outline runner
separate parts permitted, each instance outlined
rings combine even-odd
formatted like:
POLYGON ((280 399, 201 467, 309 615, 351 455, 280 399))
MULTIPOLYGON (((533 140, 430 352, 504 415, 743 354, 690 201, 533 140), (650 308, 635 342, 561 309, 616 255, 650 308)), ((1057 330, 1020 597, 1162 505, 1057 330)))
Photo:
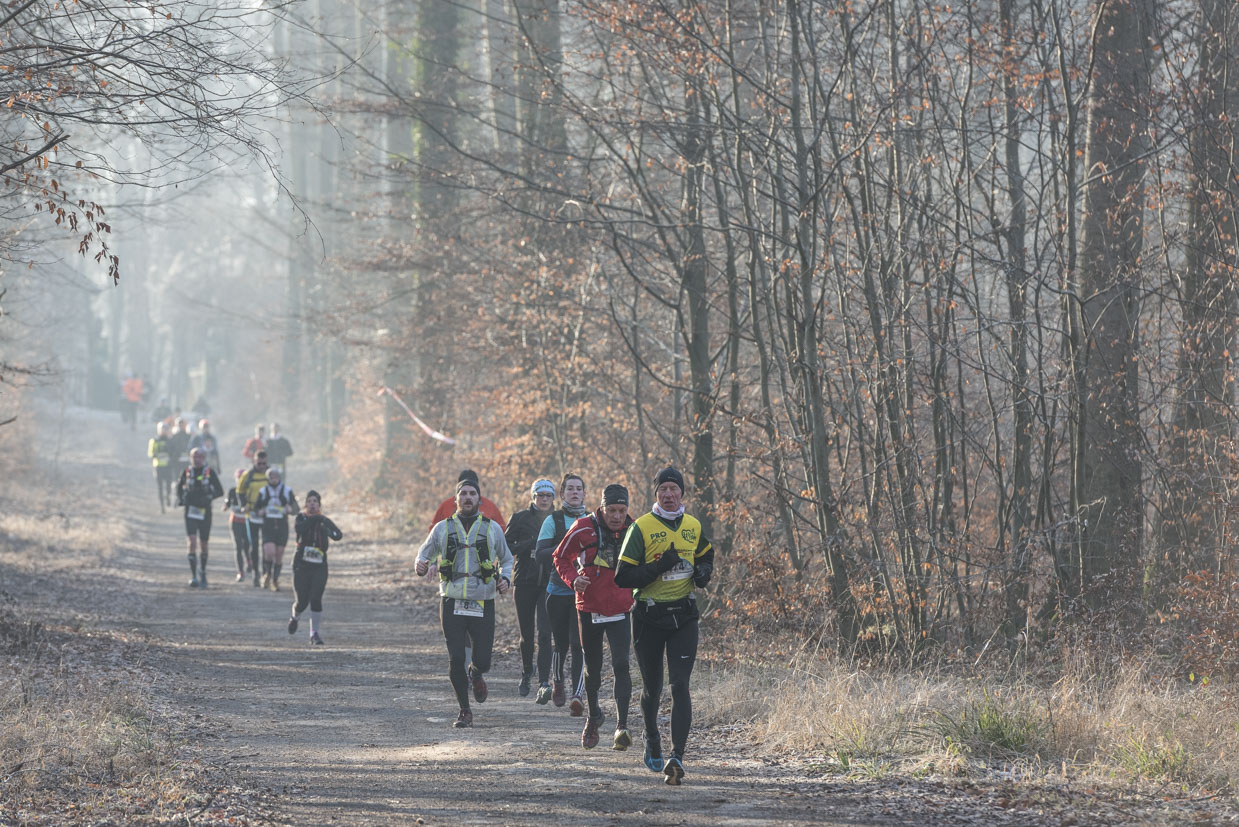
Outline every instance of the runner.
POLYGON ((255 434, 253 438, 248 439, 243 448, 243 456, 248 459, 254 459, 260 451, 265 451, 264 426, 260 424, 255 427, 255 434))
POLYGON ((655 478, 656 498, 652 511, 638 518, 625 537, 615 576, 617 586, 637 589, 632 621, 634 647, 644 686, 640 702, 644 720, 646 744, 644 762, 651 771, 663 771, 666 784, 679 785, 685 774, 683 760, 692 717, 689 683, 696 656, 698 640, 698 612, 692 588, 706 586, 712 576, 714 552, 697 519, 683 512, 684 480, 679 471, 668 466, 655 478), (664 762, 657 720, 662 691, 664 656, 672 694, 671 724, 673 755, 664 762))
POLYGON ((420 576, 428 575, 432 560, 439 573, 440 616, 449 658, 449 677, 459 703, 459 715, 453 726, 457 728, 472 727, 473 717, 469 702, 470 684, 475 701, 480 704, 486 700, 488 692, 484 676, 491 666, 495 620, 495 593, 506 593, 510 583, 513 559, 499 524, 479 512, 480 491, 475 480, 458 481, 455 514, 434 526, 419 550, 414 570, 420 576), (473 644, 472 658, 466 669, 465 646, 467 633, 473 644))
POLYGON ((249 542, 251 568, 253 572, 253 587, 260 587, 260 554, 262 550, 261 534, 264 521, 264 514, 256 505, 259 494, 266 485, 267 457, 265 451, 259 451, 255 454, 252 468, 245 472, 238 481, 236 487, 238 498, 244 505, 247 513, 247 527, 249 542))
POLYGON ((179 477, 188 466, 190 461, 189 452, 189 445, 190 435, 186 420, 179 416, 174 419, 174 425, 169 438, 169 452, 171 457, 174 476, 179 477))
POLYGON ((167 506, 171 505, 171 490, 173 475, 170 459, 170 450, 168 442, 168 427, 163 421, 156 423, 156 436, 151 438, 148 443, 148 455, 151 459, 159 497, 161 513, 165 513, 167 506))
POLYGON ((317 491, 311 490, 306 494, 304 512, 296 516, 295 523, 296 549, 293 560, 294 590, 295 598, 287 628, 290 635, 295 634, 300 617, 308 605, 310 612, 311 628, 310 645, 324 645, 319 632, 322 613, 322 597, 328 577, 327 552, 330 540, 342 540, 342 533, 331 520, 321 513, 321 497, 317 491))
POLYGON ((263 543, 263 587, 279 592, 278 582, 282 567, 282 560, 289 535, 288 514, 297 514, 300 510, 292 490, 282 483, 280 473, 272 468, 266 472, 267 485, 260 490, 253 509, 263 515, 262 537, 263 543))
POLYGON ((122 384, 122 421, 130 425, 131 430, 136 430, 137 414, 138 407, 145 393, 144 385, 141 378, 129 373, 122 384))
POLYGON ((286 463, 288 458, 292 456, 294 452, 288 439, 281 434, 279 424, 273 422, 270 426, 270 435, 266 443, 269 463, 280 470, 282 477, 286 478, 286 463))
MULTIPOLYGON (((496 504, 486 497, 481 497, 479 509, 481 514, 499 524, 501 530, 506 531, 507 526, 501 512, 496 504)), ((456 501, 454 497, 449 497, 440 504, 435 513, 430 524, 430 529, 453 514, 456 510, 456 501)), ((478 475, 471 469, 463 469, 458 476, 457 483, 467 480, 471 480, 477 485, 479 481, 478 475)))
POLYGON ((208 545, 212 519, 211 503, 213 499, 223 496, 222 486, 217 476, 205 462, 205 452, 199 447, 190 453, 190 463, 181 474, 176 487, 176 502, 185 508, 184 517, 188 540, 188 560, 192 577, 189 586, 206 589, 208 585, 206 570, 208 555, 208 545), (201 544, 200 554, 198 548, 199 540, 201 544))
MULTIPOLYGON (((561 506, 543 520, 536 546, 536 557, 540 565, 551 572, 547 587, 547 615, 551 626, 554 648, 552 661, 553 687, 550 700, 558 707, 565 705, 564 661, 571 654, 572 695, 569 704, 571 717, 580 717, 584 714, 582 657, 573 589, 566 585, 554 567, 553 553, 573 521, 587 512, 584 507, 585 485, 581 476, 569 473, 564 476, 560 486, 561 506)), ((537 699, 537 703, 546 704, 545 694, 540 687, 537 699)))
POLYGON ((613 737, 613 750, 626 750, 632 742, 627 723, 632 687, 630 668, 631 627, 629 613, 633 605, 633 589, 619 587, 614 583, 615 566, 627 527, 633 523, 628 514, 628 491, 623 485, 611 484, 604 489, 603 505, 593 513, 579 518, 569 530, 554 552, 554 562, 561 579, 572 584, 575 593, 580 635, 585 663, 585 685, 589 713, 581 740, 583 748, 590 749, 599 743, 598 729, 604 718, 598 699, 602 678, 604 636, 610 648, 618 726, 613 737))
POLYGON ((210 422, 205 418, 201 418, 198 423, 199 432, 190 437, 188 445, 191 450, 196 447, 202 448, 206 454, 207 462, 218 475, 221 467, 216 437, 210 432, 210 422))
MULTIPOLYGON (((245 501, 239 495, 235 485, 228 490, 224 510, 230 512, 229 521, 236 548, 237 582, 242 582, 245 578, 247 572, 251 570, 250 541, 245 501)), ((235 479, 238 484, 245 473, 245 469, 239 467, 235 473, 235 479)))
POLYGON ((173 411, 169 405, 168 400, 166 396, 161 396, 157 405, 152 411, 151 416, 151 421, 156 422, 160 422, 165 420, 172 415, 173 411))
POLYGON ((540 687, 545 687, 548 700, 551 693, 549 682, 552 651, 550 626, 546 613, 546 586, 549 575, 537 562, 533 555, 539 530, 545 518, 553 508, 555 492, 553 481, 541 479, 534 482, 531 489, 531 503, 529 507, 512 515, 505 533, 505 538, 514 557, 513 596, 518 618, 522 664, 522 677, 517 690, 521 697, 528 697, 532 677, 536 627, 538 678, 540 687))

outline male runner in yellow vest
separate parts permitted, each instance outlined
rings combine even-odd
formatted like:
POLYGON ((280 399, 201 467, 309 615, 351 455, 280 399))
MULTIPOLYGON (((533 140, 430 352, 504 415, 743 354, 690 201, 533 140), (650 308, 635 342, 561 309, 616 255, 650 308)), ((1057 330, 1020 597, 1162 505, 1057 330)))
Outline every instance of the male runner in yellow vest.
POLYGON ((633 645, 644 686, 640 702, 645 726, 645 764, 652 772, 662 772, 666 784, 679 785, 684 775, 683 758, 691 722, 691 700, 689 682, 698 647, 698 613, 693 590, 707 585, 712 575, 714 552, 697 519, 683 512, 684 479, 678 470, 667 466, 655 477, 656 501, 651 511, 636 520, 625 535, 614 578, 615 585, 636 589, 636 602, 632 613, 633 645), (664 762, 658 725, 658 713, 662 690, 664 657, 667 665, 672 697, 671 731, 673 755, 664 762))

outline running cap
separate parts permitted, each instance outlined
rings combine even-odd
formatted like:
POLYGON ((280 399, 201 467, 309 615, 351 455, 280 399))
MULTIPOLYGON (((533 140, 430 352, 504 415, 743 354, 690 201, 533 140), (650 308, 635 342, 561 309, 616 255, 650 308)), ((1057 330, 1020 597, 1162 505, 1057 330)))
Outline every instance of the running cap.
POLYGON ((629 502, 629 496, 627 488, 620 484, 613 484, 605 486, 603 497, 603 505, 607 506, 615 504, 623 504, 627 505, 629 502))
POLYGON ((534 482, 531 488, 531 496, 535 497, 540 494, 547 493, 554 497, 555 493, 555 487, 553 482, 548 479, 539 479, 534 482))
POLYGON ((665 482, 674 482, 680 489, 682 495, 686 489, 682 474, 678 470, 673 467, 668 466, 660 471, 657 475, 654 481, 655 490, 665 482))

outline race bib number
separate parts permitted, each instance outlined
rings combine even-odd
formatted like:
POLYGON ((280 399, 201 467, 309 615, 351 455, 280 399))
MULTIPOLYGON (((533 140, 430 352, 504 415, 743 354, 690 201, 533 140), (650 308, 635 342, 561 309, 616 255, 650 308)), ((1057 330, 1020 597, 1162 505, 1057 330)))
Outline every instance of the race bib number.
POLYGON ((315 547, 305 547, 303 551, 303 561, 309 563, 316 563, 316 564, 324 562, 324 554, 322 550, 315 547))
POLYGON ((283 506, 277 503, 267 505, 265 513, 268 519, 281 519, 284 515, 283 506))
POLYGON ((592 624, 602 624, 620 621, 624 620, 627 616, 623 614, 607 616, 603 616, 594 612, 592 615, 592 624))
POLYGON ((198 520, 203 520, 205 517, 205 509, 202 507, 188 506, 186 515, 189 519, 198 520))
POLYGON ((694 566, 682 559, 675 567, 662 574, 661 580, 666 581, 678 581, 687 579, 693 576, 694 566))
POLYGON ((457 599, 454 602, 454 608, 453 613, 456 615, 472 617, 484 617, 484 607, 482 603, 478 601, 457 599))

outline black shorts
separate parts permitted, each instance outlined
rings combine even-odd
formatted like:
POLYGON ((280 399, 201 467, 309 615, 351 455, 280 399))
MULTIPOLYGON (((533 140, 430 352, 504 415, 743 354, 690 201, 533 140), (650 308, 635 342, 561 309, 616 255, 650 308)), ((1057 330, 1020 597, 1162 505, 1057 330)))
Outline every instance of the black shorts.
POLYGON ((262 532, 262 540, 263 544, 271 543, 278 547, 282 547, 287 545, 289 534, 289 527, 287 519, 280 519, 278 520, 268 520, 264 521, 262 532))
POLYGON ((212 522, 212 513, 209 506, 203 508, 203 517, 200 519, 191 519, 189 516, 189 507, 187 506, 185 510, 185 523, 187 536, 191 537, 196 535, 204 541, 208 540, 210 534, 212 522))

